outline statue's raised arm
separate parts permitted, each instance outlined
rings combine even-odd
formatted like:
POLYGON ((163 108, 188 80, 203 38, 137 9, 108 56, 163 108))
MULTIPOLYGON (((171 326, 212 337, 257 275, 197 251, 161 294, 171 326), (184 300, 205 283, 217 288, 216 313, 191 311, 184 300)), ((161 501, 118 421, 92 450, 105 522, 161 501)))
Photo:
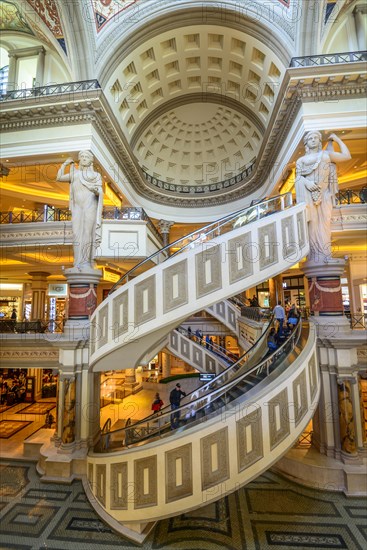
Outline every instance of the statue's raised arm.
POLYGON ((295 185, 297 202, 304 202, 308 205, 309 219, 310 259, 317 261, 327 261, 331 256, 331 222, 332 210, 338 190, 338 184, 335 163, 350 160, 351 156, 348 147, 334 134, 329 135, 327 148, 322 150, 322 137, 319 131, 311 131, 306 134, 304 141, 306 154, 297 160, 295 185), (341 152, 335 152, 333 146, 334 141, 339 147, 341 152))
POLYGON ((102 179, 100 174, 94 171, 93 164, 93 156, 91 152, 87 151, 81 151, 78 156, 79 160, 79 165, 77 169, 72 158, 67 159, 60 168, 57 175, 57 181, 66 182, 70 182, 70 208, 72 216, 73 241, 74 259, 74 267, 80 271, 94 269, 94 261, 95 251, 101 240, 101 226, 103 199, 102 179), (65 174, 65 169, 70 166, 69 172, 65 174))

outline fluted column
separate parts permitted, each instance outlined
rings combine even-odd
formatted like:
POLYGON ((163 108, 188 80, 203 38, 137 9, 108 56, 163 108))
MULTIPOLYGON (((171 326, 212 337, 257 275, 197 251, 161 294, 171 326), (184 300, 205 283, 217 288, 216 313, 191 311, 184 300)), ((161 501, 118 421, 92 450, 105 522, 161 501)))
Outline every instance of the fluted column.
POLYGON ((47 277, 51 274, 47 272, 28 272, 32 277, 32 292, 31 315, 31 320, 43 320, 45 316, 45 311, 47 292, 48 283, 47 282, 47 277))
POLYGON ((358 375, 358 391, 359 395, 360 415, 361 420, 362 438, 362 443, 363 447, 367 447, 367 432, 365 426, 364 412, 363 397, 362 392, 363 388, 362 387, 362 383, 360 378, 358 375))
POLYGON ((45 56, 45 50, 43 47, 39 49, 37 61, 36 80, 36 86, 40 87, 44 85, 44 76, 45 56))
POLYGON ((7 85, 7 92, 9 92, 16 89, 17 88, 16 77, 16 72, 17 58, 15 54, 13 53, 8 52, 9 62, 8 82, 7 85))
POLYGON ((356 454, 357 450, 356 441, 355 418, 352 398, 351 385, 349 380, 338 380, 338 393, 339 415, 340 439, 342 453, 343 452, 349 455, 356 454))
POLYGON ((164 220, 163 219, 159 221, 158 226, 159 229, 163 239, 163 246, 166 247, 169 243, 170 239, 169 239, 171 227, 175 224, 173 223, 175 222, 164 220))
MULTIPOLYGON (((367 15, 365 11, 362 10, 362 6, 357 6, 353 12, 355 25, 357 42, 359 51, 364 51, 366 48, 366 38, 365 34, 366 30, 366 19, 367 15)), ((364 10, 366 9, 364 5, 364 10)))

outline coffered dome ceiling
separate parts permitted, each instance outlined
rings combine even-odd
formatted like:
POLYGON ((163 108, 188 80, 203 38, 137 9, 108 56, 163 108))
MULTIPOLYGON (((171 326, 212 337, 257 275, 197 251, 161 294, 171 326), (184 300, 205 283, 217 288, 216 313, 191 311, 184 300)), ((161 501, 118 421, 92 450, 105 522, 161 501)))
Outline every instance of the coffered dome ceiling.
POLYGON ((141 44, 124 58, 114 70, 108 81, 105 92, 131 148, 143 170, 150 176, 170 184, 170 189, 183 185, 197 186, 216 183, 233 177, 242 172, 256 158, 278 94, 287 62, 269 47, 253 36, 228 27, 215 25, 179 27, 159 35, 141 44))

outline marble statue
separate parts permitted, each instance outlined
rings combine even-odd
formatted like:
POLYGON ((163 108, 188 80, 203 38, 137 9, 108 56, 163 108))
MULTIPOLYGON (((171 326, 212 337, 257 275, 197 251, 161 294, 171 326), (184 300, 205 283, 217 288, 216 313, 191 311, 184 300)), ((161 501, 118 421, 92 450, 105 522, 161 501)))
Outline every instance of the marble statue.
POLYGON ((319 131, 309 131, 304 138, 306 154, 297 160, 295 185, 297 202, 304 202, 308 205, 309 217, 309 229, 310 251, 309 259, 316 261, 327 261, 331 256, 331 222, 332 210, 335 203, 335 197, 338 190, 338 185, 336 169, 336 163, 351 160, 351 156, 348 147, 334 134, 329 135, 327 148, 322 151, 322 137, 319 131), (340 152, 334 151, 333 141, 339 146, 340 152))
POLYGON ((91 152, 87 151, 80 151, 78 156, 79 164, 77 169, 72 158, 68 158, 59 169, 57 176, 57 181, 66 182, 70 182, 70 208, 72 215, 73 247, 74 253, 74 269, 81 271, 94 268, 94 261, 95 251, 101 241, 101 227, 103 198, 102 179, 100 173, 94 171, 93 164, 93 156, 91 152), (65 167, 70 166, 69 173, 65 174, 65 167))

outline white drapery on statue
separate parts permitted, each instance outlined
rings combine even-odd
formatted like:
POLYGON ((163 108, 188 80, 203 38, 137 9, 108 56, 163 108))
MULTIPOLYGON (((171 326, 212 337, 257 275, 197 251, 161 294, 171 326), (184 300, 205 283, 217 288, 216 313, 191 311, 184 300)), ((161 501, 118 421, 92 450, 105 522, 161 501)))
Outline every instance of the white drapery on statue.
POLYGON ((70 182, 71 186, 70 193, 70 208, 72 215, 73 243, 74 257, 74 267, 80 270, 87 268, 93 268, 95 252, 101 241, 103 197, 102 180, 101 175, 93 170, 93 155, 88 151, 81 151, 79 154, 79 168, 75 166, 73 159, 67 159, 58 171, 57 177, 57 181, 64 181, 70 182), (70 165, 70 170, 68 174, 64 173, 65 167, 70 165))

